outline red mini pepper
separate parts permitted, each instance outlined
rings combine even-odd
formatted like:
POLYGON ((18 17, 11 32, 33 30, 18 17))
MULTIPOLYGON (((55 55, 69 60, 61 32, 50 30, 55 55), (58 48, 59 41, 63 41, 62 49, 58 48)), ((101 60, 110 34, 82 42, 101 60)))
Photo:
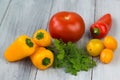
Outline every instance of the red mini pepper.
POLYGON ((112 23, 112 19, 110 14, 108 14, 110 13, 106 14, 103 16, 97 21, 93 24, 91 25, 90 30, 91 36, 94 38, 100 38, 98 39, 105 37, 108 33, 111 27, 112 23))

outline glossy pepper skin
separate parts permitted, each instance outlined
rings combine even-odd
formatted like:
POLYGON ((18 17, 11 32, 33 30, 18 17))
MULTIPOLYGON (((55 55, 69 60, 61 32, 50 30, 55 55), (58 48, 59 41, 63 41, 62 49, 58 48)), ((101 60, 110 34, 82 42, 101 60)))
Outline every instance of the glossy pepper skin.
POLYGON ((11 62, 20 60, 31 55, 31 53, 32 55, 35 50, 37 46, 36 45, 34 41, 33 43, 33 40, 27 36, 26 35, 22 35, 18 37, 6 50, 4 54, 4 56, 6 60, 11 62))
POLYGON ((43 47, 39 47, 34 53, 34 54, 31 55, 30 58, 34 66, 38 68, 39 69, 44 70, 51 66, 52 65, 54 60, 54 56, 52 52, 49 50, 43 47))
POLYGON ((100 18, 100 19, 90 26, 90 32, 92 37, 94 38, 98 38, 99 39, 105 37, 108 33, 111 28, 112 23, 112 19, 110 14, 108 13, 106 14, 100 18))
POLYGON ((37 45, 41 47, 41 46, 44 47, 50 46, 52 42, 52 39, 50 35, 46 30, 42 29, 38 29, 33 35, 33 39, 37 45))

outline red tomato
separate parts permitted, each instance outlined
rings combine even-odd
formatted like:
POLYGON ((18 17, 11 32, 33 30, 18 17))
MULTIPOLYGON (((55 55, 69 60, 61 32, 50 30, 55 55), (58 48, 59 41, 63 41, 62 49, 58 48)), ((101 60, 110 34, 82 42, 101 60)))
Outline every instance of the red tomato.
POLYGON ((65 12, 59 12, 54 15, 53 16, 50 20, 49 25, 49 31, 52 37, 57 39, 61 39, 65 42, 71 41, 74 42, 78 41, 82 36, 84 34, 85 30, 85 24, 81 16, 74 12, 67 12, 63 11, 65 12))

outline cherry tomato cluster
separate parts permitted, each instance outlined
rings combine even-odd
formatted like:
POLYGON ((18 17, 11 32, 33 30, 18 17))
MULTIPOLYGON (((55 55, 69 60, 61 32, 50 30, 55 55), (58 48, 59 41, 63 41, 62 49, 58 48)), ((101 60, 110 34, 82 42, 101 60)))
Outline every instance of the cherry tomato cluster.
POLYGON ((110 36, 106 36, 103 41, 103 43, 105 47, 105 49, 103 49, 100 55, 100 58, 101 62, 106 63, 106 64, 111 62, 114 56, 114 52, 116 49, 118 45, 118 43, 116 39, 114 37, 110 36))
POLYGON ((99 56, 100 56, 100 61, 104 63, 110 63, 112 60, 114 56, 114 52, 116 49, 118 45, 117 41, 114 37, 110 36, 105 36, 105 39, 104 37, 103 41, 99 39, 92 39, 89 41, 88 42, 86 46, 87 50, 90 55, 94 57, 99 56))

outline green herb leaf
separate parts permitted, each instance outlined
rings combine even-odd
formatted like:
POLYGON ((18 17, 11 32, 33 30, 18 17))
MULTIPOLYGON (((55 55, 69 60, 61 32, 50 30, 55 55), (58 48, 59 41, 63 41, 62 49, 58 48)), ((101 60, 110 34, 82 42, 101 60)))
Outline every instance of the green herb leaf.
POLYGON ((47 48, 50 49, 52 52, 53 50, 54 56, 54 60, 53 67, 56 68, 65 68, 65 71, 68 73, 70 73, 74 75, 77 75, 77 72, 82 71, 80 70, 86 71, 90 70, 89 69, 94 67, 95 65, 96 67, 96 62, 91 59, 87 54, 87 53, 88 52, 83 49, 81 49, 77 48, 75 44, 71 42, 65 43, 61 40, 59 40, 55 39, 54 42, 54 43, 51 48, 47 48))

